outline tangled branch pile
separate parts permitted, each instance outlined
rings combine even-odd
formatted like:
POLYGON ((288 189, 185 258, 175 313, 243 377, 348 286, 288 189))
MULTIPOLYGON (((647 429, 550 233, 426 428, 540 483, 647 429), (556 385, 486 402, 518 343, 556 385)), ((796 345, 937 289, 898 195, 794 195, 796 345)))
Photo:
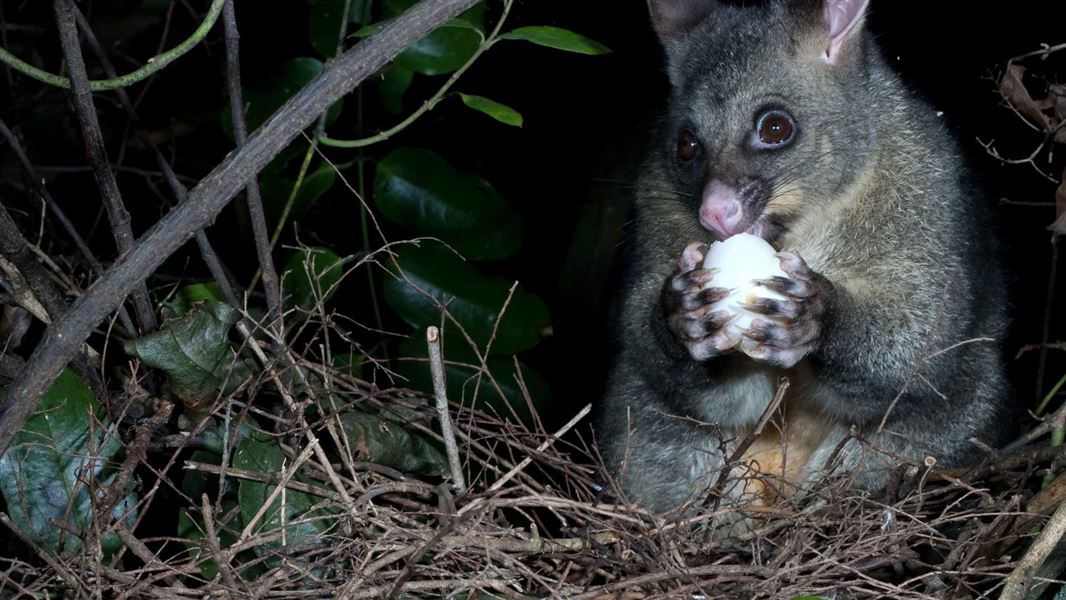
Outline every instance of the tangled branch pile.
MULTIPOLYGON (((1011 574, 1031 575, 1020 554, 1066 494, 1066 480, 1061 477, 1040 491, 1037 478, 1056 458, 1055 449, 1031 447, 1023 438, 1009 454, 991 455, 971 470, 944 471, 917 464, 901 470, 894 486, 878 496, 849 491, 840 481, 749 516, 749 531, 724 540, 715 526, 729 509, 714 510, 714 503, 666 519, 616 501, 601 489, 602 470, 586 460, 595 453, 578 436, 587 408, 555 434, 467 410, 457 411, 458 444, 470 482, 466 490, 453 490, 442 476, 413 477, 365 458, 382 458, 379 435, 351 426, 353 415, 372 410, 404 417, 384 427, 391 440, 408 433, 437 438, 433 407, 423 397, 398 390, 379 390, 354 378, 332 372, 330 401, 309 402, 274 418, 276 431, 250 431, 259 462, 241 461, 248 448, 229 439, 234 465, 259 464, 260 468, 225 467, 201 461, 188 450, 205 440, 212 423, 227 420, 231 432, 254 430, 253 408, 231 401, 215 405, 214 416, 170 443, 177 447, 159 470, 144 479, 140 517, 152 513, 152 503, 179 495, 184 510, 178 536, 151 536, 152 524, 114 517, 115 498, 100 501, 92 528, 97 537, 61 560, 41 551, 46 566, 9 558, 2 559, 3 587, 29 598, 68 593, 73 597, 438 598, 549 597, 579 599, 635 598, 790 598, 800 596, 925 598, 997 596, 1011 574), (102 557, 99 542, 113 531, 121 538, 121 551, 102 557), (238 487, 238 503, 222 502, 218 491, 238 487), (188 482, 206 479, 218 483, 198 488, 188 482), (325 454, 335 457, 331 465, 319 461, 325 454), (320 415, 308 423, 301 414, 320 415)), ((139 435, 127 448, 128 457, 142 454, 149 437, 139 435)), ((170 406, 162 405, 156 415, 164 421, 170 406)))

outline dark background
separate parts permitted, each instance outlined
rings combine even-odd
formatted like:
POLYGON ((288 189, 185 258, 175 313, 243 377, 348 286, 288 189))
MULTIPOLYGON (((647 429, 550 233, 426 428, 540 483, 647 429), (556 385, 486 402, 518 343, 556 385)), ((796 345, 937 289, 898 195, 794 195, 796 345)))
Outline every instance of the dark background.
MULTIPOLYGON (((509 28, 537 23, 565 27, 607 44, 614 52, 606 57, 586 57, 520 44, 502 44, 486 55, 455 89, 485 95, 519 109, 526 118, 523 129, 508 128, 445 103, 397 139, 398 144, 430 147, 444 154, 458 169, 477 171, 521 209, 527 226, 527 243, 517 257, 487 269, 517 279, 547 300, 553 314, 554 335, 524 358, 553 384, 557 404, 551 416, 562 418, 598 396, 608 342, 605 315, 612 291, 615 254, 628 208, 630 185, 653 111, 668 91, 659 70, 661 58, 641 0, 517 1, 509 28)), ((999 205, 1011 274, 1014 323, 1006 352, 1012 358, 1021 346, 1041 341, 1050 272, 1054 185, 1026 166, 1004 166, 987 155, 977 140, 994 140, 1006 157, 1026 156, 1040 139, 1001 103, 994 80, 1009 58, 1048 44, 1066 42, 1066 2, 1022 1, 966 4, 946 1, 874 0, 869 26, 904 75, 954 126, 985 182, 991 202, 1047 203, 1043 206, 999 205)), ((144 127, 161 134, 178 173, 195 183, 231 149, 218 126, 218 111, 226 103, 220 26, 204 45, 170 67, 166 75, 136 89, 144 127)), ((69 168, 85 164, 80 136, 63 94, 9 72, 0 74, 0 117, 20 132, 32 160, 49 174, 51 191, 107 257, 112 251, 91 176, 69 168)), ((310 1, 238 0, 246 85, 268 77, 279 61, 311 53, 305 36, 310 1)), ((136 12, 141 2, 82 1, 81 5, 123 72, 154 53, 159 40, 158 22, 147 18, 139 31, 136 12)), ((60 60, 49 1, 0 0, 6 47, 33 48, 27 60, 56 70, 60 60)), ((301 241, 328 246, 341 255, 358 250, 357 213, 350 194, 336 188, 301 222, 301 241)), ((245 282, 254 268, 253 248, 228 209, 210 233, 229 267, 245 282)), ((135 172, 123 172, 119 178, 138 232, 147 229, 166 209, 167 199, 135 172)), ((148 152, 120 145, 126 119, 107 93, 96 101, 109 136, 112 159, 132 168, 155 169, 148 152)), ((7 147, 0 149, 0 199, 33 214, 7 147)), ((1036 351, 1010 363, 1020 399, 1028 405, 1038 393, 1036 351)), ((167 263, 160 280, 204 277, 205 271, 194 251, 185 251, 167 263)), ((348 289, 336 300, 338 311, 365 317, 365 289, 348 289)), ((195 26, 187 11, 178 7, 167 48, 195 26)), ((408 108, 433 92, 441 78, 421 79, 408 95, 408 108)), ((1061 352, 1050 352, 1044 390, 1066 370, 1061 352)), ((1066 338, 1060 314, 1052 321, 1051 341, 1066 338)), ((49 242, 56 255, 72 255, 61 240, 49 242)), ((1044 66, 1049 74, 1064 73, 1061 60, 1044 66)), ((334 129, 341 138, 353 124, 343 119, 334 129)), ((351 159, 351 152, 329 151, 340 163, 351 159)), ((391 146, 371 149, 372 156, 382 156, 391 146)), ((1040 82, 1032 81, 1034 94, 1042 93, 1040 82)), ((1049 172, 1061 176, 1061 160, 1049 172)), ((490 22, 499 8, 490 2, 490 22)), ((207 2, 190 2, 200 11, 207 2)))

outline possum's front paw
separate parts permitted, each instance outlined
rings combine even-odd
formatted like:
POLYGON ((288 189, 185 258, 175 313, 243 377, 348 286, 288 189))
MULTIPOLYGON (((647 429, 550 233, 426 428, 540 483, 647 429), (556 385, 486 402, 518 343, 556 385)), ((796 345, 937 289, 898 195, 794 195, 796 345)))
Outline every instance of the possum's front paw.
POLYGON ((724 328, 734 317, 729 311, 712 311, 710 306, 728 296, 729 290, 706 285, 713 280, 714 271, 701 268, 707 244, 693 243, 685 248, 679 261, 678 268, 672 276, 667 279, 662 295, 663 306, 668 327, 675 337, 685 346, 692 358, 698 361, 705 361, 719 354, 734 344, 725 333, 724 328))
POLYGON ((773 319, 755 319, 743 335, 756 345, 748 354, 754 358, 784 368, 790 368, 818 347, 823 329, 823 322, 831 286, 826 278, 810 269, 801 257, 794 253, 782 252, 776 255, 780 260, 782 269, 789 277, 776 277, 756 282, 782 295, 785 299, 760 298, 745 306, 750 311, 767 316, 773 319))

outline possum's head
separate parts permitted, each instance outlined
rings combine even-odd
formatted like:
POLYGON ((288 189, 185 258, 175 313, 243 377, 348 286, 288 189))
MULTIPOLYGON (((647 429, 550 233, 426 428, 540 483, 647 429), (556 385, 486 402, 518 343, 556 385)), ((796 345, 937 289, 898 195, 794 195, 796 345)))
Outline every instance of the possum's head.
POLYGON ((716 0, 648 0, 652 23, 665 48, 672 91, 670 106, 658 150, 668 170, 673 188, 690 195, 701 225, 721 240, 745 231, 773 240, 808 209, 841 194, 856 177, 871 144, 872 121, 878 119, 865 102, 882 69, 870 67, 876 53, 870 50, 863 24, 868 0, 771 0, 755 6, 739 6, 716 0))

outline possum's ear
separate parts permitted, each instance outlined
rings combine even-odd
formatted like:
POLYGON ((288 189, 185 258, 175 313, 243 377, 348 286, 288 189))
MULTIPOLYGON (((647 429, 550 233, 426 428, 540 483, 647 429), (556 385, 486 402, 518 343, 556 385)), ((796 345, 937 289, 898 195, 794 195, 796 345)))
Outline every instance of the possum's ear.
POLYGON ((823 9, 823 18, 825 25, 828 29, 828 38, 823 57, 827 63, 835 65, 840 63, 842 58, 853 51, 853 47, 860 35, 867 10, 869 0, 824 0, 823 9))
POLYGON ((687 34, 690 30, 706 18, 715 8, 718 4, 717 0, 648 0, 649 11, 653 28, 663 43, 675 41, 687 34))

